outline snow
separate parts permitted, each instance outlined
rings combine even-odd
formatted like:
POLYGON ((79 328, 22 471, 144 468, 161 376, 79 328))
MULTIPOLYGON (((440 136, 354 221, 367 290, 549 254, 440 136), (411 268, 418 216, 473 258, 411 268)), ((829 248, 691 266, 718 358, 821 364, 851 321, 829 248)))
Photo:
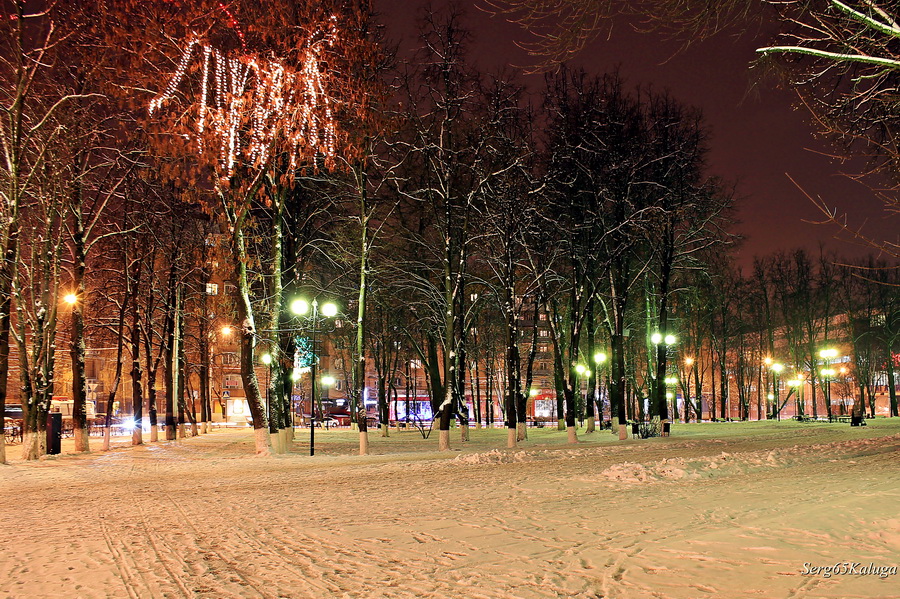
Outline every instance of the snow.
POLYGON ((471 441, 463 444, 453 430, 450 452, 438 452, 436 435, 425 441, 416 431, 370 434, 370 456, 356 456, 358 433, 348 430, 316 431, 316 457, 308 457, 308 431, 298 428, 291 453, 257 458, 251 429, 220 429, 198 437, 131 447, 126 438, 114 438, 111 451, 76 455, 71 440, 64 440, 63 454, 35 462, 18 461, 19 446, 7 447, 12 464, 0 467, 0 599, 75 597, 321 598, 392 597, 540 598, 753 597, 842 598, 897 597, 900 556, 900 420, 878 419, 855 429, 845 424, 761 423, 709 423, 674 426, 671 438, 619 441, 607 431, 580 435, 578 445, 567 445, 565 432, 532 428, 515 449, 504 449, 506 429, 471 429, 471 441))

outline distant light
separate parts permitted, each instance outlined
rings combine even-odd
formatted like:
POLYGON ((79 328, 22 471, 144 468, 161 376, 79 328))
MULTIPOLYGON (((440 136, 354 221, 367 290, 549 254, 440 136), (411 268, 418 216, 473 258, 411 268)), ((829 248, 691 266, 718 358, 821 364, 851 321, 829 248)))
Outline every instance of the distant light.
POLYGON ((121 428, 126 431, 131 432, 135 429, 136 424, 134 418, 129 418, 124 420, 123 420, 121 424, 121 428))
POLYGON ((221 333, 226 336, 228 336, 232 334, 233 330, 231 326, 226 325, 221 328, 221 333))
POLYGON ((764 363, 768 366, 771 366, 773 362, 772 358, 771 357, 767 357, 764 359, 764 363))
POLYGON ((576 365, 575 369, 578 374, 584 374, 586 370, 585 366, 581 364, 577 364, 579 365, 576 365))
POLYGON ((684 359, 686 366, 690 366, 694 364, 694 360, 692 357, 688 357, 684 359))
POLYGON ((63 297, 64 301, 70 305, 72 305, 76 304, 78 300, 77 295, 73 293, 68 294, 63 297))
POLYGON ((773 400, 774 399, 774 395, 771 393, 770 392, 767 396, 767 397, 769 400, 773 400))
POLYGON ((594 360, 596 364, 600 364, 604 363, 607 359, 607 355, 605 353, 599 352, 594 355, 594 360))
POLYGON ((671 400, 673 398, 673 394, 671 392, 667 392, 666 394, 666 398, 671 400))
POLYGON ((268 353, 266 353, 261 355, 260 359, 262 363, 266 365, 270 365, 272 362, 272 356, 268 353))
POLYGON ((820 356, 825 359, 828 359, 836 357, 838 353, 837 349, 831 348, 827 348, 820 351, 820 356))
POLYGON ((783 371, 784 369, 784 365, 780 363, 774 363, 771 368, 775 373, 779 373, 783 371))
POLYGON ((532 397, 538 396, 539 392, 537 389, 533 388, 531 390, 530 388, 529 395, 532 397))
POLYGON ((334 385, 335 381, 334 377, 330 376, 325 376, 321 377, 321 384, 326 387, 334 385))
POLYGON ((333 317, 337 315, 338 311, 336 304, 330 302, 323 304, 321 311, 324 317, 333 317))
POLYGON ((651 342, 656 345, 660 344, 663 339, 663 337, 660 333, 656 332, 658 333, 653 333, 651 336, 651 342))
POLYGON ((292 301, 290 305, 290 310, 293 314, 298 315, 306 315, 309 311, 309 303, 305 300, 301 298, 297 298, 292 301))
POLYGON ((299 381, 301 377, 301 373, 299 369, 293 369, 291 374, 291 378, 293 382, 299 381))
POLYGON ((666 345, 674 345, 677 341, 677 337, 671 334, 669 334, 665 336, 664 340, 666 345))

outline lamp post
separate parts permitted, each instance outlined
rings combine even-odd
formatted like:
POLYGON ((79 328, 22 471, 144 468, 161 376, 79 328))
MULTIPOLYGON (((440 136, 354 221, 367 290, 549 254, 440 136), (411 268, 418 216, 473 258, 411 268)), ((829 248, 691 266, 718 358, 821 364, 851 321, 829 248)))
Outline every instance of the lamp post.
MULTIPOLYGON (((690 392, 691 377, 695 361, 693 357, 686 357, 684 360, 684 364, 686 368, 684 377, 685 382, 682 387, 685 394, 685 421, 688 421, 689 416, 688 411, 690 392)), ((702 399, 698 396, 696 399, 697 403, 695 411, 698 413, 696 413, 697 423, 701 422, 702 416, 702 399)))
POLYGON ((779 375, 784 369, 784 365, 780 363, 773 363, 770 367, 773 373, 773 389, 772 398, 774 399, 773 408, 773 414, 776 420, 780 420, 779 375))
POLYGON ((603 417, 603 407, 602 392, 603 388, 602 375, 608 358, 606 353, 602 352, 598 352, 593 355, 595 366, 597 386, 595 399, 599 417, 601 421, 601 429, 602 431, 603 417))
POLYGON ((271 416, 270 407, 270 398, 269 385, 271 374, 271 367, 273 359, 271 353, 263 353, 260 358, 261 362, 267 367, 266 372, 266 415, 267 421, 271 416))
POLYGON ((830 398, 830 386, 831 378, 835 375, 835 371, 830 366, 832 360, 837 357, 838 353, 837 349, 833 348, 826 348, 819 351, 819 355, 823 359, 825 367, 820 372, 825 381, 825 395, 826 409, 829 422, 833 420, 830 398))
MULTIPOLYGON (((310 457, 315 455, 314 443, 315 411, 318 398, 317 389, 318 365, 319 357, 316 345, 316 338, 320 322, 318 301, 314 298, 311 303, 301 298, 292 301, 290 305, 291 312, 297 316, 307 318, 311 336, 311 358, 310 362, 311 384, 310 424, 310 457)), ((321 313, 323 317, 332 318, 337 315, 338 311, 336 304, 329 302, 323 305, 321 313)))
POLYGON ((803 386, 805 385, 805 381, 802 377, 802 375, 798 373, 795 379, 788 380, 788 385, 794 388, 797 394, 795 415, 798 420, 802 420, 804 415, 803 413, 802 396, 803 386))
POLYGON ((656 347, 656 375, 654 383, 655 388, 653 401, 656 405, 658 414, 664 422, 668 422, 668 416, 667 401, 665 397, 665 389, 664 385, 665 375, 665 369, 669 348, 677 343, 677 337, 672 334, 664 334, 656 332, 651 335, 650 341, 656 347))

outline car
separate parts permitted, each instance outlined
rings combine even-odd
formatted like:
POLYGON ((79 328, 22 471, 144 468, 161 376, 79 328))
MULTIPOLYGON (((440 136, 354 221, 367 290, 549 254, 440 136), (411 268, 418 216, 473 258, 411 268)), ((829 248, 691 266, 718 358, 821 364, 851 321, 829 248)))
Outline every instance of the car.
POLYGON ((326 428, 327 429, 336 427, 340 425, 339 420, 329 417, 322 419, 316 419, 315 424, 318 427, 326 428))
POLYGON ((5 404, 5 408, 4 412, 5 418, 13 420, 20 420, 24 419, 23 405, 19 404, 5 404))

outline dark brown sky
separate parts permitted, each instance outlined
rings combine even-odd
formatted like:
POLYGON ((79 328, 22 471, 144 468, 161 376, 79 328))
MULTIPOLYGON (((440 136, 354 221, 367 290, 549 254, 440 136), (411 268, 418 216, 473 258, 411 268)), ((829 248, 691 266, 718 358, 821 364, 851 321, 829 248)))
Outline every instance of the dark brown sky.
MULTIPOLYGON (((818 195, 843 212, 848 211, 873 234, 897 239, 898 222, 885 220, 883 208, 869 190, 841 175, 842 167, 826 155, 830 146, 814 138, 807 112, 793 107, 794 97, 790 91, 778 89, 771 78, 760 80, 750 66, 756 48, 768 40, 765 34, 720 35, 682 50, 680 44, 652 34, 638 33, 625 23, 614 25, 610 36, 592 44, 571 63, 596 74, 618 68, 630 84, 669 90, 678 100, 701 108, 712 135, 710 142, 710 168, 713 173, 736 182, 740 200, 738 231, 747 237, 740 256, 740 263, 748 268, 754 256, 801 247, 816 251, 820 242, 841 255, 856 257, 870 251, 834 238, 834 227, 804 222, 821 220, 821 214, 788 178, 787 173, 811 195, 818 195)), ((532 60, 514 42, 528 38, 518 26, 479 11, 472 0, 467 0, 467 22, 475 35, 471 56, 482 69, 492 70, 509 65, 528 65, 532 60)), ((389 38, 402 42, 402 52, 408 54, 414 46, 420 3, 412 1, 376 0, 376 5, 388 27, 389 38)), ((524 77, 532 92, 540 90, 541 76, 524 77)))

